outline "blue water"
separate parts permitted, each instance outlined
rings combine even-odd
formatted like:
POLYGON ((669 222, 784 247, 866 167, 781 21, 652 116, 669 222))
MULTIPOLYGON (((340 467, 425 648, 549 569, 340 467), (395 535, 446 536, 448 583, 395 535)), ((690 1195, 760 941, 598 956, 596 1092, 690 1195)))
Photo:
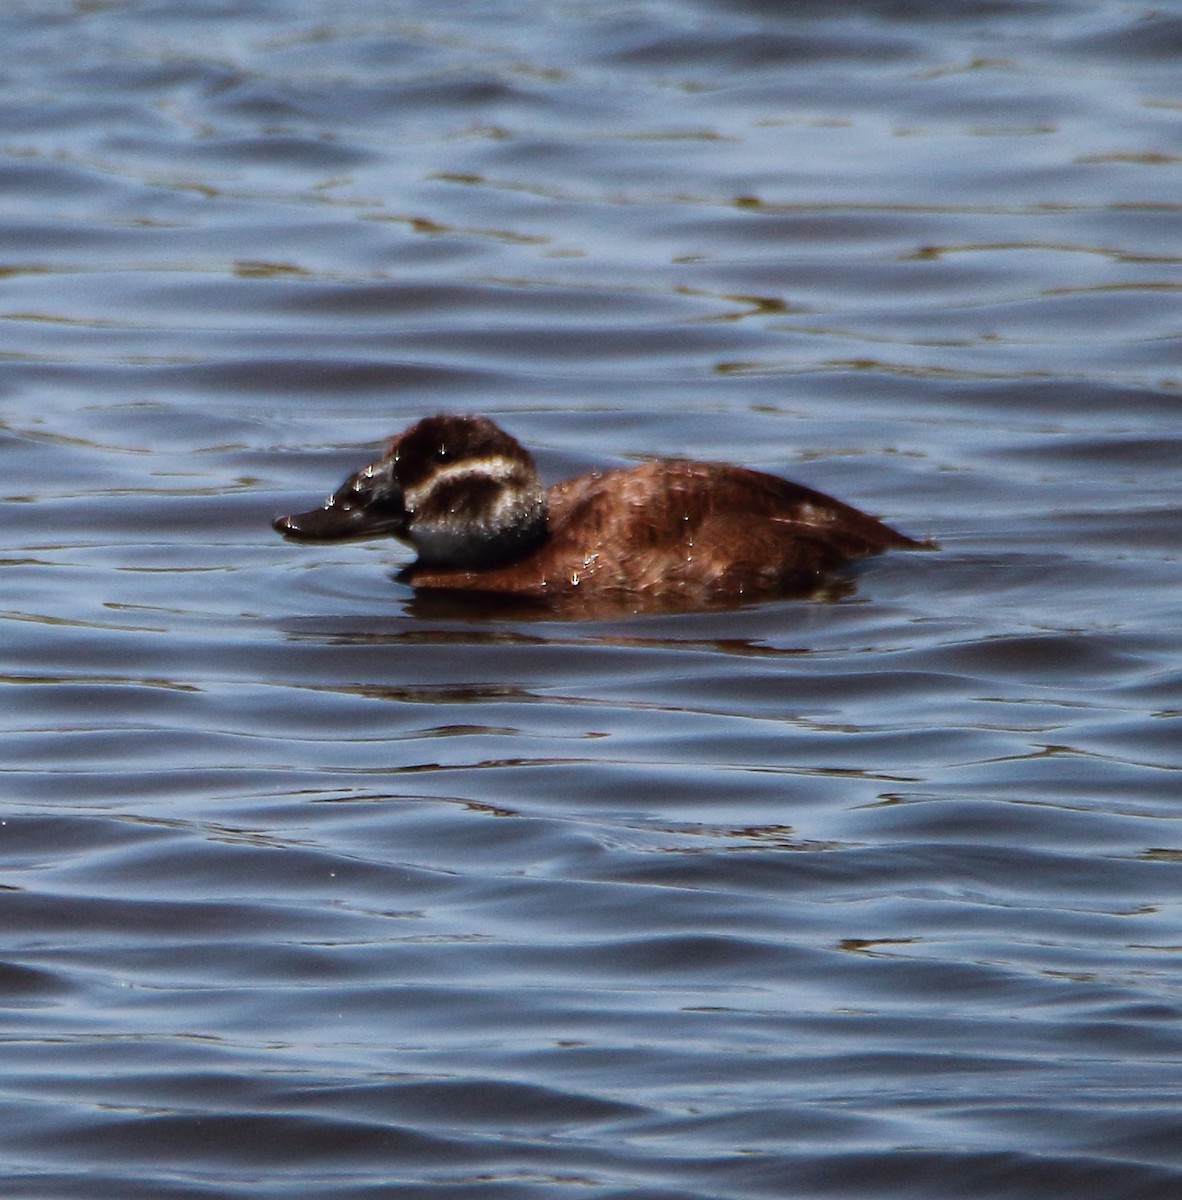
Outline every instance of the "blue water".
POLYGON ((471 1197, 775 1200, 1172 1200, 1182 1194, 1182 888, 1178 490, 1182 233, 1182 21, 1170 7, 1108 3, 570 3, 20 2, 0 13, 6 64, 0 80, 0 458, 4 512, 0 616, 0 1191, 6 1200, 471 1197), (753 464, 837 495, 942 548, 867 560, 825 599, 591 621, 441 606, 393 578, 408 556, 396 543, 301 547, 274 536, 271 517, 315 503, 397 428, 434 410, 486 411, 535 451, 546 479, 662 454, 753 464))

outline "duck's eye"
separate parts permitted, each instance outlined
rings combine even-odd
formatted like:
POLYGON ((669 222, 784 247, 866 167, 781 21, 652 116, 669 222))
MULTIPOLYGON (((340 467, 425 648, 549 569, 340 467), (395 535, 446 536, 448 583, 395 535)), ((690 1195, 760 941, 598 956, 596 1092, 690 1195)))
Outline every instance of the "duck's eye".
POLYGON ((453 453, 449 447, 442 445, 435 450, 435 460, 440 463, 445 463, 451 461, 453 457, 453 453))

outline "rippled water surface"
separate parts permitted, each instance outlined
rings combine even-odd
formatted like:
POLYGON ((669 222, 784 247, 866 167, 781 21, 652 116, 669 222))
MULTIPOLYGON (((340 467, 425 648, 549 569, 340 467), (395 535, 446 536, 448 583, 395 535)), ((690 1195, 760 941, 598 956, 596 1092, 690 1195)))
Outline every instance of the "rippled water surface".
POLYGON ((1182 628, 1178 619, 1182 236, 1182 18, 1172 3, 564 2, 13 0, 0 13, 0 280, 3 503, 0 1164, 5 1199, 520 1197, 1176 1200, 1182 1193, 1182 628), (536 451, 547 479, 663 453, 727 459, 784 474, 857 503, 942 549, 868 560, 827 597, 705 613, 576 621, 429 602, 392 578, 407 556, 395 543, 309 547, 282 543, 269 519, 317 500, 410 419, 445 409, 488 412, 536 451))

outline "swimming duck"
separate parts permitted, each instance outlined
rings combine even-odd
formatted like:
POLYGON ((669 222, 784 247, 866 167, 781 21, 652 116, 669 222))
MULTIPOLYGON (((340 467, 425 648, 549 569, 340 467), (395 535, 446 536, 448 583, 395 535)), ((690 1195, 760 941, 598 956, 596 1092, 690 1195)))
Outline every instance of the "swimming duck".
POLYGON ((276 518, 273 528, 292 540, 315 541, 393 536, 412 544, 418 559, 399 576, 414 588, 483 593, 558 603, 578 595, 644 608, 713 606, 807 590, 847 561, 893 548, 916 548, 923 545, 839 500, 773 475, 729 464, 678 459, 649 461, 633 467, 591 472, 544 488, 529 451, 485 416, 444 414, 424 418, 388 440, 381 457, 353 474, 317 509, 276 518))

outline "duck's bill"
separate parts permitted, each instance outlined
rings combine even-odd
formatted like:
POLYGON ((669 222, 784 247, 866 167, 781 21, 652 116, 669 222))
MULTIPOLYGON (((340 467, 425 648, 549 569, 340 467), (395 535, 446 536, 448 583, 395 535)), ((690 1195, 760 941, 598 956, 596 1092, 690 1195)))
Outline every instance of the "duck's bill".
POLYGON ((281 516, 273 520, 273 528, 289 540, 302 541, 329 541, 365 539, 386 536, 397 536, 401 527, 401 522, 375 519, 362 512, 341 513, 328 508, 323 508, 301 513, 281 516))
POLYGON ((403 535, 407 519, 401 489, 390 465, 381 461, 356 472, 317 509, 278 517, 273 522, 273 528, 288 539, 302 541, 337 541, 403 535))

